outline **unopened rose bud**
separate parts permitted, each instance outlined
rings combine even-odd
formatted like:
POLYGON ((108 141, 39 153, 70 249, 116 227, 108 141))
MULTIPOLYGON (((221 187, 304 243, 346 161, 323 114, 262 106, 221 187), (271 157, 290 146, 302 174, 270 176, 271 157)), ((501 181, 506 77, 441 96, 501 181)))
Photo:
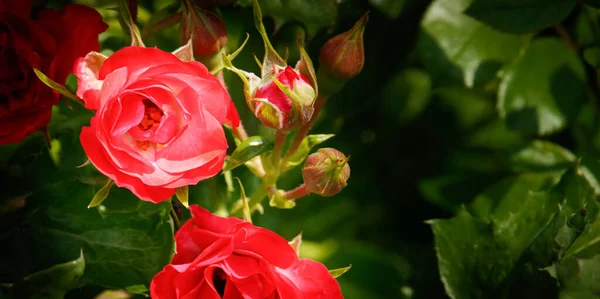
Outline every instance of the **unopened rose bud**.
MULTIPOLYGON (((336 81, 340 81, 338 85, 342 85, 345 81, 358 75, 362 70, 364 63, 364 51, 363 36, 368 16, 368 12, 349 30, 330 39, 321 47, 319 57, 320 66, 319 71, 319 79, 320 85, 324 85, 321 81, 331 82, 333 85, 336 81), (320 78, 327 75, 326 81, 320 78)), ((324 87, 326 90, 337 91, 341 86, 337 86, 329 88, 324 87)))
POLYGON ((191 1, 184 1, 183 18, 180 28, 181 38, 181 43, 185 45, 191 37, 193 42, 192 44, 193 48, 194 56, 201 61, 220 52, 227 42, 227 34, 224 22, 216 13, 199 7, 191 1))
POLYGON ((350 175, 350 168, 348 164, 348 159, 344 154, 337 150, 332 148, 323 148, 307 157, 302 173, 305 185, 313 193, 328 197, 335 195, 345 188, 350 175))
POLYGON ((267 80, 255 90, 252 100, 254 107, 253 111, 264 125, 277 129, 292 129, 297 128, 309 121, 313 111, 313 105, 316 95, 315 89, 311 86, 310 81, 307 77, 288 65, 277 73, 274 80, 267 80))

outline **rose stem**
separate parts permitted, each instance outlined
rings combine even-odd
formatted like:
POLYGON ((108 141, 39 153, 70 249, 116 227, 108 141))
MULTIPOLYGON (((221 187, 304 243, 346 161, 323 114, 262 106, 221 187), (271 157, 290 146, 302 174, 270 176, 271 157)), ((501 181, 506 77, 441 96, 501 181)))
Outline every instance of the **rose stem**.
POLYGON ((279 172, 282 152, 283 147, 285 143, 287 135, 289 134, 289 131, 277 130, 275 136, 275 140, 274 147, 271 154, 271 162, 275 173, 272 174, 272 183, 274 184, 279 176, 279 172))
POLYGON ((324 105, 327 100, 328 95, 318 95, 318 96, 315 102, 314 111, 312 116, 308 123, 301 127, 293 142, 288 150, 284 160, 286 159, 295 153, 305 137, 312 127, 318 115, 322 109, 324 105))
POLYGON ((285 192, 283 196, 286 199, 290 200, 294 200, 305 196, 311 194, 311 193, 307 186, 304 183, 302 184, 296 188, 285 192))

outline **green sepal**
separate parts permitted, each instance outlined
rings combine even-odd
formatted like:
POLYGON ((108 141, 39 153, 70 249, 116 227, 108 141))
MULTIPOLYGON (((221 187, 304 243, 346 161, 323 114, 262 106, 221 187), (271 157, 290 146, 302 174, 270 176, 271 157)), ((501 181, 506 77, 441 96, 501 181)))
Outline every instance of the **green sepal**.
POLYGON ((190 38, 187 43, 179 48, 172 52, 172 54, 179 58, 181 61, 186 62, 192 61, 194 60, 193 47, 192 42, 193 42, 192 38, 190 38))
POLYGON ((114 181, 112 179, 108 179, 104 185, 94 196, 88 207, 89 208, 95 207, 101 204, 108 196, 113 185, 114 185, 114 181))
POLYGON ((126 25, 130 35, 131 41, 131 46, 145 47, 138 27, 133 21, 133 19, 129 10, 128 1, 126 0, 120 0, 118 8, 118 11, 124 24, 126 25))
POLYGON ((304 47, 303 39, 304 41, 304 35, 303 31, 299 30, 298 33, 297 41, 300 53, 300 59, 297 64, 295 68, 302 74, 309 78, 311 86, 312 86, 315 92, 315 99, 318 95, 318 86, 316 72, 313 65, 312 61, 309 56, 304 47))
POLYGON ((282 165, 282 172, 285 172, 299 165, 303 162, 310 152, 314 147, 326 141, 335 136, 334 134, 317 134, 313 135, 309 135, 303 139, 299 147, 293 154, 286 158, 282 165))
POLYGON ((34 72, 39 79, 46 85, 54 90, 60 94, 72 100, 80 103, 83 105, 84 101, 77 96, 73 94, 62 85, 54 81, 48 77, 42 72, 34 67, 34 72))
POLYGON ((262 79, 257 76, 253 73, 244 71, 234 67, 231 61, 226 54, 222 54, 223 59, 222 60, 225 68, 233 72, 239 76, 242 81, 244 85, 244 94, 247 104, 251 111, 254 111, 254 107, 252 101, 252 96, 260 84, 262 79))
POLYGON ((270 102, 266 99, 260 98, 253 98, 252 101, 253 105, 255 108, 254 112, 257 117, 264 125, 277 129, 283 129, 286 124, 283 120, 283 113, 277 106, 270 102), (257 102, 262 103, 260 110, 255 103, 257 102))
MULTIPOLYGON (((247 43, 249 39, 249 34, 246 33, 246 37, 244 41, 240 47, 235 51, 232 53, 225 55, 227 54, 220 54, 223 55, 227 58, 229 64, 232 67, 231 61, 237 57, 241 52, 247 43)), ((221 72, 226 66, 224 59, 221 59, 221 60, 214 69, 210 70, 211 75, 215 75, 221 72)))
POLYGON ((175 194, 180 203, 187 208, 189 208, 189 188, 186 184, 186 186, 184 186, 176 188, 175 194))
POLYGON ((253 0, 254 17, 255 25, 261 36, 264 42, 265 54, 262 65, 262 72, 261 77, 265 78, 270 74, 274 73, 274 69, 278 66, 284 69, 287 65, 284 59, 282 59, 274 48, 269 40, 266 30, 262 21, 262 13, 259 5, 257 0, 253 0))
POLYGON ((300 253, 300 250, 302 243, 302 232, 300 233, 289 242, 288 243, 294 250, 299 257, 300 253))
POLYGON ((269 196, 270 202, 269 200, 269 204, 271 207, 275 207, 281 209, 290 209, 296 206, 296 202, 295 201, 286 199, 284 196, 285 191, 281 190, 277 190, 276 192, 269 196))
POLYGON ((329 270, 329 273, 335 278, 337 278, 341 276, 351 269, 352 265, 349 265, 349 266, 341 268, 329 270))
POLYGON ((245 190, 242 183, 240 179, 236 177, 235 179, 237 180, 240 187, 240 201, 242 205, 242 211, 243 219, 248 222, 252 223, 251 212, 245 190))
POLYGON ((273 81, 282 92, 291 100, 292 104, 292 108, 290 112, 286 123, 284 129, 296 129, 300 127, 308 122, 312 116, 314 112, 314 103, 316 98, 316 94, 306 94, 306 96, 302 96, 297 93, 299 89, 298 86, 295 86, 295 92, 291 90, 289 86, 284 85, 278 80, 274 77, 271 77, 273 81))
POLYGON ((227 157, 225 163, 223 167, 223 171, 228 171, 233 169, 241 165, 255 157, 265 152, 270 151, 273 147, 273 143, 261 136, 252 136, 242 142, 233 152, 231 156, 227 157))

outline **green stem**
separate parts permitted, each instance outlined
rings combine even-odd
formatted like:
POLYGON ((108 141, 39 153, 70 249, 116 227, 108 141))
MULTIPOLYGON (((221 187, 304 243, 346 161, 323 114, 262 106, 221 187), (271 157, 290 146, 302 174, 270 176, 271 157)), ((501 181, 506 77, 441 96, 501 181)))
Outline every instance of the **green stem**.
POLYGON ((250 198, 248 202, 248 204, 251 209, 262 201, 267 195, 267 190, 268 186, 267 186, 264 181, 253 194, 250 198))
POLYGON ((284 157, 284 161, 295 153, 298 149, 304 139, 314 124, 315 121, 327 100, 328 96, 326 95, 319 94, 315 102, 313 115, 312 116, 308 123, 301 127, 292 144, 288 150, 286 156, 284 157))
POLYGON ((273 168, 274 173, 273 176, 275 179, 273 182, 274 184, 279 175, 279 171, 282 153, 283 147, 285 143, 286 138, 289 133, 288 131, 277 130, 275 137, 274 147, 271 154, 271 161, 273 168))

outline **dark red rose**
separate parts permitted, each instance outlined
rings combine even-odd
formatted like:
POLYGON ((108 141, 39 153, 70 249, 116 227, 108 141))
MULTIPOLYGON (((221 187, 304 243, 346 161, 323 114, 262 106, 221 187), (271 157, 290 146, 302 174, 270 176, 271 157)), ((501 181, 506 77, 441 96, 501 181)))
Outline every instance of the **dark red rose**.
POLYGON ((190 208, 193 218, 187 221, 175 235, 177 250, 172 262, 153 278, 150 290, 152 299, 191 298, 214 299, 242 299, 246 298, 261 299, 339 299, 343 298, 338 284, 323 264, 307 259, 300 259, 286 240, 273 232, 236 218, 224 218, 213 215, 208 211, 193 204, 190 208))
POLYGON ((71 71, 76 59, 91 51, 99 50, 98 35, 107 28, 100 15, 93 9, 80 5, 67 5, 63 11, 46 9, 32 15, 32 0, 0 0, 0 144, 14 143, 45 127, 50 121, 52 105, 56 104, 60 98, 59 94, 47 87, 37 78, 32 69, 36 68, 58 83, 64 84, 67 76, 71 71))

